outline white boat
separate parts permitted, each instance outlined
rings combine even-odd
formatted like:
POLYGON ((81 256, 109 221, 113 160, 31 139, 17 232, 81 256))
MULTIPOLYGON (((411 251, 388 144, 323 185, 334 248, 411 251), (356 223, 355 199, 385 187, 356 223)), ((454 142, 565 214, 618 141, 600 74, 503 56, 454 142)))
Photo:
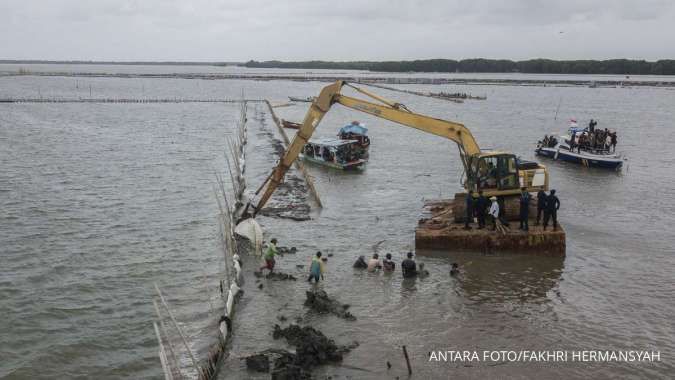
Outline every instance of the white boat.
MULTIPOLYGON (((591 150, 582 148, 570 148, 571 140, 570 135, 562 135, 558 136, 553 136, 546 141, 540 141, 537 146, 535 153, 540 156, 548 157, 554 159, 579 164, 588 167, 595 167, 619 170, 623 165, 624 159, 621 155, 614 152, 609 152, 608 150, 596 149, 591 150)), ((575 133, 587 133, 586 131, 575 127, 570 127, 570 134, 575 133)))

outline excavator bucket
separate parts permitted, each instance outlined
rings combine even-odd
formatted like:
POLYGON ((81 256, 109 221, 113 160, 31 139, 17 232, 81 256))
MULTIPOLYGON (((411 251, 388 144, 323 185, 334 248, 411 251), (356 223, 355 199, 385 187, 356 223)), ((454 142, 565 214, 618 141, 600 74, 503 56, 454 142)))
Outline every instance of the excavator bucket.
POLYGON ((253 254, 259 257, 262 253, 263 239, 263 232, 261 227, 257 221, 253 218, 248 218, 239 222, 235 228, 234 232, 238 235, 243 237, 249 240, 253 248, 253 254))

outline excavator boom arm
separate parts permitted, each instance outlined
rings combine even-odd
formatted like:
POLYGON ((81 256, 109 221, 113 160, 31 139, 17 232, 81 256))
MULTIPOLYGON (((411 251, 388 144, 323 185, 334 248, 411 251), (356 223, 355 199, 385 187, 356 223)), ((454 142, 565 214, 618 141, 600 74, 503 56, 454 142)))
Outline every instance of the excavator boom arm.
POLYGON ((339 94, 335 96, 335 102, 352 109, 356 110, 381 118, 388 120, 432 134, 449 139, 457 143, 463 155, 472 155, 480 153, 480 149, 477 144, 474 138, 467 128, 462 124, 434 118, 391 107, 381 105, 363 100, 350 97, 339 94))
POLYGON ((468 168, 470 156, 480 153, 480 149, 470 131, 462 124, 429 117, 413 113, 408 110, 401 104, 388 101, 364 90, 354 87, 357 91, 386 104, 383 105, 339 94, 341 90, 347 83, 343 81, 338 81, 323 88, 320 94, 311 105, 296 135, 270 176, 264 192, 261 196, 254 211, 253 216, 264 206, 283 179, 287 171, 300 154, 304 146, 310 138, 321 120, 333 104, 338 103, 346 107, 423 131, 428 133, 447 138, 457 143, 464 167, 468 168))

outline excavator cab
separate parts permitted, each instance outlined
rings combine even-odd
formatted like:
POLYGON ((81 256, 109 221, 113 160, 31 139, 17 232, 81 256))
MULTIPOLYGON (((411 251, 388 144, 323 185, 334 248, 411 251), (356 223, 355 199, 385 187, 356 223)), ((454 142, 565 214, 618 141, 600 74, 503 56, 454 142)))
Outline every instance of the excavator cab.
POLYGON ((507 153, 491 153, 474 156, 470 163, 469 184, 469 189, 482 190, 491 192, 500 191, 506 191, 520 188, 517 160, 515 155, 507 153))

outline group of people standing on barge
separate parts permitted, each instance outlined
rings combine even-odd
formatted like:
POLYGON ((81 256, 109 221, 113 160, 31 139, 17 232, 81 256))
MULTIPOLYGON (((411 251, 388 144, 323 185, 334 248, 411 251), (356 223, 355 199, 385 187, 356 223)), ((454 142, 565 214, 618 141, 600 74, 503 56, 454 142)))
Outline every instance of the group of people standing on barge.
MULTIPOLYGON (((471 189, 466 198, 466 204, 465 229, 470 229, 472 223, 475 217, 478 222, 478 229, 483 229, 486 225, 486 220, 488 217, 492 224, 492 230, 503 232, 509 228, 509 224, 505 216, 505 206, 502 197, 491 196, 488 201, 488 197, 484 196, 482 189, 478 191, 478 197, 474 199, 474 193, 471 189)), ((539 225, 543 213, 543 229, 546 230, 550 221, 552 221, 554 232, 558 226, 557 219, 557 211, 560 207, 560 203, 555 190, 551 190, 549 195, 544 190, 540 190, 537 195, 537 210, 536 225, 539 225)), ((519 229, 525 231, 529 231, 529 208, 531 200, 531 195, 525 188, 521 188, 521 194, 519 197, 519 220, 520 224, 519 229)))

